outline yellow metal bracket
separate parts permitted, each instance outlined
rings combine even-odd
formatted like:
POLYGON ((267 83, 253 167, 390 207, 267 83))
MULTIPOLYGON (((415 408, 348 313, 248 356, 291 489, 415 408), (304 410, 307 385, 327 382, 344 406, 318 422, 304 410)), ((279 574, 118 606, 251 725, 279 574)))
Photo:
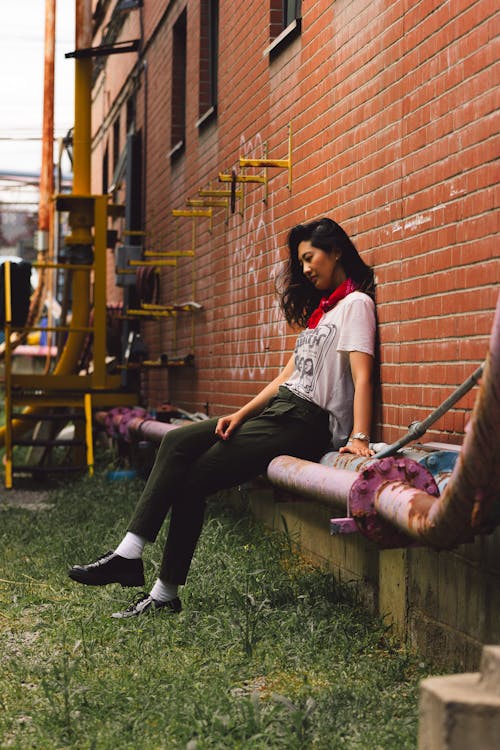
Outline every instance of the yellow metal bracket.
POLYGON ((180 209, 173 209, 171 213, 173 217, 183 217, 195 219, 198 218, 210 218, 209 228, 210 234, 212 231, 212 221, 213 215, 212 208, 210 207, 208 208, 202 208, 180 209))
POLYGON ((90 271, 94 270, 94 265, 88 264, 61 263, 53 262, 42 262, 36 261, 31 264, 37 269, 58 270, 81 271, 90 271))
POLYGON ((124 236, 131 237, 145 237, 147 233, 143 230, 129 230, 125 229, 122 233, 124 236))
POLYGON ((194 257, 195 254, 193 250, 179 251, 154 251, 150 250, 144 252, 144 257, 149 258, 175 258, 190 257, 194 257))
POLYGON ((237 191, 233 189, 219 189, 210 187, 208 188, 200 188, 198 191, 199 198, 191 198, 186 201, 187 205, 192 208, 214 207, 215 208, 220 207, 226 209, 226 223, 229 218, 229 213, 234 211, 235 200, 243 198, 243 190, 237 191))
POLYGON ((186 205, 190 208, 222 208, 226 209, 227 214, 229 210, 229 198, 206 198, 192 199, 186 199, 186 205))
MULTIPOLYGON (((254 159, 242 157, 239 158, 239 164, 240 168, 245 168, 249 167, 256 168, 279 168, 288 170, 288 186, 290 193, 292 190, 292 127, 290 122, 288 129, 288 159, 269 159, 266 154, 266 158, 260 159, 254 159)), ((267 153, 267 144, 266 146, 266 151, 267 153)))
POLYGON ((139 308, 137 309, 128 309, 125 315, 121 316, 124 318, 145 317, 151 319, 156 319, 168 317, 175 317, 178 312, 172 309, 154 310, 139 308))
POLYGON ((174 258, 167 260, 163 259, 155 260, 129 260, 129 266, 132 267, 175 267, 177 264, 177 260, 174 258))
POLYGON ((239 215, 244 216, 244 204, 245 194, 243 188, 238 192, 236 185, 239 184, 264 184, 265 187, 264 202, 267 203, 267 196, 268 192, 267 188, 268 182, 267 169, 265 169, 261 175, 248 175, 243 173, 237 174, 235 169, 231 169, 231 173, 219 173, 218 178, 221 183, 231 183, 231 188, 230 192, 231 198, 231 212, 234 213, 236 197, 241 197, 240 208, 239 215))

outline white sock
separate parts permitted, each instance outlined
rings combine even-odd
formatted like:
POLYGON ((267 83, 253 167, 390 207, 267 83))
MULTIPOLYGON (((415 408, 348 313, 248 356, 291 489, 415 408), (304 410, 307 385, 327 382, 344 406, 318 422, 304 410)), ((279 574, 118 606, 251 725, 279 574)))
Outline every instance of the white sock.
POLYGON ((135 559, 140 558, 147 540, 140 536, 131 532, 127 532, 122 540, 114 552, 122 557, 129 559, 135 559))
POLYGON ((178 594, 178 586, 174 584, 167 583, 158 578, 157 578, 150 592, 150 596, 157 601, 169 601, 176 598, 178 594))

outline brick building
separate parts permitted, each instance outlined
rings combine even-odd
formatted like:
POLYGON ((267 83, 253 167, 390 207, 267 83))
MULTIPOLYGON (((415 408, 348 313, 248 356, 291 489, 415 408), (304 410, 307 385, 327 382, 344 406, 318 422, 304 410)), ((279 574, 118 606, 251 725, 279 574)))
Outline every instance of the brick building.
MULTIPOLYGON (((376 267, 381 363, 381 401, 377 437, 389 442, 399 438, 410 422, 424 418, 485 358, 500 277, 496 240, 499 218, 496 156, 498 152, 497 8, 486 0, 371 0, 250 0, 244 3, 220 3, 216 0, 100 0, 94 4, 95 46, 106 44, 132 51, 97 58, 94 66, 92 171, 94 192, 112 191, 119 201, 130 200, 133 216, 128 228, 145 230, 145 251, 195 250, 195 258, 180 258, 176 269, 161 268, 160 301, 164 304, 194 299, 204 307, 201 311, 140 323, 152 357, 195 351, 195 367, 166 368, 144 374, 145 397, 152 405, 164 400, 214 415, 234 410, 277 374, 293 347, 294 335, 282 320, 274 290, 276 277, 286 253, 286 234, 291 225, 329 214, 345 227, 366 261, 376 267), (291 162, 291 187, 287 166, 267 168, 268 184, 234 182, 234 206, 212 206, 211 217, 173 217, 172 210, 188 208, 188 199, 201 200, 199 190, 232 188, 218 174, 264 176, 263 167, 241 166, 240 157, 291 162), (125 143, 134 154, 132 173, 123 168, 125 143)), ((426 438, 460 444, 474 397, 472 392, 440 420, 426 438)), ((110 296, 123 294, 109 277, 110 296)), ((123 220, 115 225, 126 242, 123 220)))

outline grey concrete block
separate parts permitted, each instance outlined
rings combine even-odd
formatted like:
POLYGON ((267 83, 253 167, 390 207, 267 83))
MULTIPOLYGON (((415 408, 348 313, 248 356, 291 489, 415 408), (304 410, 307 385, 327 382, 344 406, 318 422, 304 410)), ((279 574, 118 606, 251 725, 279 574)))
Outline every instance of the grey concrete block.
POLYGON ((496 750, 500 749, 500 647, 484 647, 481 665, 481 672, 430 678, 422 681, 420 691, 418 750, 496 750))

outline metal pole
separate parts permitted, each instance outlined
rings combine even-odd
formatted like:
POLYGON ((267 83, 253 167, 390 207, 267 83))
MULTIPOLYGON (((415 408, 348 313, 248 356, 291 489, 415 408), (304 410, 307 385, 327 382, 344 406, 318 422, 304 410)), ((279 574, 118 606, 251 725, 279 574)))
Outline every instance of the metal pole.
POLYGON ((6 261, 4 265, 5 318, 5 397, 5 485, 6 489, 12 489, 12 388, 11 379, 12 369, 11 346, 12 311, 11 308, 11 261, 6 261))
POLYGON ((478 367, 440 406, 421 422, 414 422, 410 427, 406 435, 401 438, 397 441, 378 452, 371 458, 380 459, 392 455, 410 442, 417 439, 425 434, 427 430, 473 387, 479 380, 483 374, 485 363, 478 367))
MULTIPOLYGON (((50 199, 54 190, 53 149, 54 127, 54 69, 55 47, 55 22, 56 0, 46 0, 45 11, 45 42, 44 65, 44 89, 43 112, 42 145, 42 162, 41 167, 38 230, 48 235, 50 220, 50 199)), ((48 246, 47 242, 44 249, 48 246)))

